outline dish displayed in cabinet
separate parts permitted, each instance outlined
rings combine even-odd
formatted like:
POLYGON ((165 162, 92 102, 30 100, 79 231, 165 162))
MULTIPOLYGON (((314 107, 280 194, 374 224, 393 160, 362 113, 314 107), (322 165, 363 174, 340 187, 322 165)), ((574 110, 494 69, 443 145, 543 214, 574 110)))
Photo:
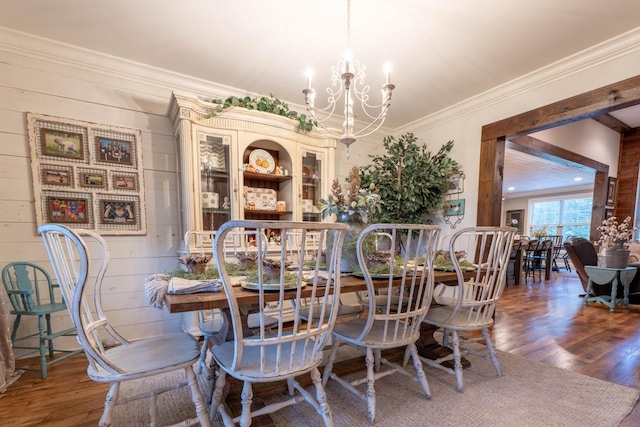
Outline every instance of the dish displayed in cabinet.
POLYGON ((261 149, 254 149, 249 155, 249 164, 252 165, 256 172, 261 173, 272 173, 275 168, 275 161, 273 157, 270 153, 265 150, 261 149))

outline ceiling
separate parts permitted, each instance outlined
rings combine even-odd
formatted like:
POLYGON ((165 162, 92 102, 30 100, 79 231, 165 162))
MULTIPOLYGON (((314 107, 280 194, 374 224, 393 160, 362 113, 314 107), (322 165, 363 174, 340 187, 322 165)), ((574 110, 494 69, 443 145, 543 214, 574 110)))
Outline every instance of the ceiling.
MULTIPOLYGON (((346 0, 60 0, 0 0, 0 26, 228 86, 228 93, 274 95, 293 104, 302 105, 306 71, 313 68, 318 107, 322 88, 329 86, 330 69, 341 57, 346 47, 346 0)), ((385 126, 390 131, 640 26, 640 2, 636 0, 535 0, 493 0, 486 2, 471 0, 430 1, 424 0, 351 0, 351 46, 354 57, 367 67, 367 83, 376 88, 383 84, 382 69, 387 62, 392 65, 392 81, 396 86, 385 126)), ((508 150, 507 165, 513 162, 520 172, 530 156, 508 150)), ((377 89, 372 91, 372 102, 377 103, 377 89)), ((565 171, 572 179, 576 171, 565 171)))

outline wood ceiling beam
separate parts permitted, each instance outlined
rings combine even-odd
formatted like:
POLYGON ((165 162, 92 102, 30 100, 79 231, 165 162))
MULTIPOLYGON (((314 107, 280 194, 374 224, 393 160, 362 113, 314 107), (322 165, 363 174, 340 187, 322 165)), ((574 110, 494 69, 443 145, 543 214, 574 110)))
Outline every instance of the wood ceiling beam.
MULTIPOLYGON (((581 120, 587 118, 593 118, 620 109, 640 104, 640 75, 563 100, 483 126, 481 138, 477 220, 477 225, 499 225, 501 221, 502 191, 504 163, 505 140, 581 120)), ((595 176, 591 225, 591 240, 597 239, 597 228, 604 216, 604 207, 606 203, 607 181, 608 172, 600 171, 595 176)))
POLYGON ((624 134, 632 130, 632 128, 625 123, 608 113, 603 115, 593 117, 594 120, 615 131, 619 133, 624 134))
POLYGON ((530 155, 552 161, 559 164, 589 172, 608 172, 609 166, 596 160, 583 156, 560 147, 530 136, 521 136, 508 139, 506 147, 530 155))
POLYGON ((587 118, 593 118, 620 109, 640 104, 640 75, 616 83, 532 110, 513 117, 508 118, 483 126, 482 133, 482 141, 490 141, 506 136, 524 135, 581 120, 587 118))

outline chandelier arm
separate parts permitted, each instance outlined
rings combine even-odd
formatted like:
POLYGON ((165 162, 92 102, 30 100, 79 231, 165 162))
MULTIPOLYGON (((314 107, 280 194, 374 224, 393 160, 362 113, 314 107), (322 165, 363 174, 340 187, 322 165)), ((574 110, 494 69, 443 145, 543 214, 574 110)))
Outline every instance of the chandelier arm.
POLYGON ((337 139, 347 146, 347 159, 349 155, 349 147, 357 138, 370 135, 380 129, 384 122, 390 105, 392 92, 395 87, 390 81, 390 73, 386 74, 386 82, 382 87, 382 99, 379 105, 371 105, 370 86, 365 84, 366 67, 356 60, 350 57, 351 19, 350 7, 351 1, 347 0, 347 44, 348 56, 343 60, 338 61, 337 65, 331 67, 331 78, 332 86, 338 90, 327 88, 327 106, 318 110, 314 105, 315 93, 311 87, 311 77, 307 81, 307 89, 303 90, 308 111, 318 128, 319 132, 326 136, 337 139), (332 118, 338 105, 342 105, 344 120, 342 124, 342 132, 335 128, 330 128, 324 124, 332 118), (359 105, 358 112, 372 120, 357 131, 354 131, 356 125, 363 125, 356 122, 356 113, 354 101, 359 105), (318 111, 327 116, 320 121, 317 116, 318 111), (378 114, 373 113, 375 109, 380 109, 378 114))

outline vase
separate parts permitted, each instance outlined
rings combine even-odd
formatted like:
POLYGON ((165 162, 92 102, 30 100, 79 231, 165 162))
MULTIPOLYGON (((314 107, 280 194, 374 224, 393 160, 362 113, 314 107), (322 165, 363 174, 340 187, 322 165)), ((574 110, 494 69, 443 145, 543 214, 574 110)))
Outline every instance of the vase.
MULTIPOLYGON (((337 214, 337 218, 336 222, 345 224, 347 229, 345 235, 340 262, 340 273, 351 273, 356 270, 358 266, 357 249, 357 241, 366 224, 363 220, 360 214, 356 213, 350 215, 346 213, 337 214)), ((332 240, 327 243, 328 249, 332 248, 332 240)))
POLYGON ((605 266, 608 268, 613 268, 622 269, 627 266, 629 257, 630 251, 624 244, 626 242, 620 242, 616 241, 613 246, 607 248, 605 255, 605 266))

